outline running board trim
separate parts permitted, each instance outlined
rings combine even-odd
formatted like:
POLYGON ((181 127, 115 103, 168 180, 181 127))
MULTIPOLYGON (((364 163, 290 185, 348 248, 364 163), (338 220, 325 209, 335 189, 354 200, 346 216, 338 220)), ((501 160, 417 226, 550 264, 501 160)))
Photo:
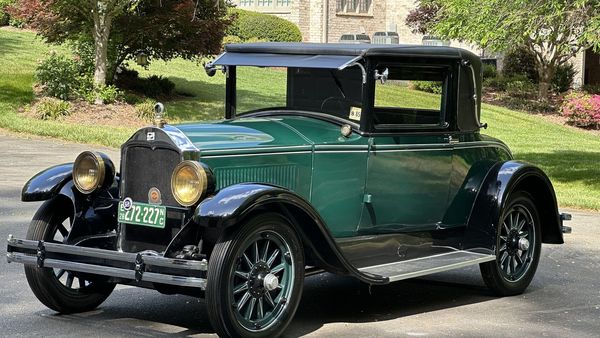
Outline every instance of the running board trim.
POLYGON ((392 282, 436 273, 460 268, 495 260, 497 256, 472 252, 468 251, 454 251, 452 252, 409 260, 378 265, 360 268, 359 271, 376 275, 386 277, 392 282))

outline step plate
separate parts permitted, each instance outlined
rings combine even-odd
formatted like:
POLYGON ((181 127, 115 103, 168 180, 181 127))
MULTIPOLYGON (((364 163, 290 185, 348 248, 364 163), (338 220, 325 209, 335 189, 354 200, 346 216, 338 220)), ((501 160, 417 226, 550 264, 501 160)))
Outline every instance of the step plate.
POLYGON ((495 260, 496 256, 466 251, 454 251, 452 252, 426 257, 404 261, 385 264, 361 268, 359 270, 362 272, 383 276, 389 278, 390 282, 417 277, 477 264, 495 260))

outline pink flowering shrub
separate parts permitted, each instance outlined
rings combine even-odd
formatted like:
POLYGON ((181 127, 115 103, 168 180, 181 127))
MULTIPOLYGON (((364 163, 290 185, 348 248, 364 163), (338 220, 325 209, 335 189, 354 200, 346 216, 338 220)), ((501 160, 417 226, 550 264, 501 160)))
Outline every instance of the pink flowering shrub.
POLYGON ((579 127, 586 128, 600 129, 600 95, 593 95, 577 92, 573 92, 566 96, 561 108, 563 116, 567 117, 569 124, 579 127))

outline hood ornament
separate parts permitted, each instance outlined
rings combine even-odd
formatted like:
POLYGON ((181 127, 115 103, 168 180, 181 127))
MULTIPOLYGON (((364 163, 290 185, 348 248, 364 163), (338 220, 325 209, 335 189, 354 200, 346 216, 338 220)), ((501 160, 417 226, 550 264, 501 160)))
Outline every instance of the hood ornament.
POLYGON ((159 128, 163 128, 167 121, 163 118, 165 109, 163 104, 159 102, 157 102, 154 106, 155 115, 154 118, 154 125, 159 128))

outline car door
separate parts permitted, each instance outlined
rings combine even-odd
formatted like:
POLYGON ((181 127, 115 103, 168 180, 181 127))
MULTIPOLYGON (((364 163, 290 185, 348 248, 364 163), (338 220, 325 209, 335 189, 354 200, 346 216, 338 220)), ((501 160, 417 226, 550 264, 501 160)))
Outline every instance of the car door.
POLYGON ((424 64, 383 64, 377 66, 377 74, 386 74, 387 80, 385 84, 377 83, 374 90, 373 128, 367 160, 367 174, 363 213, 358 232, 365 234, 375 234, 409 232, 426 232, 434 230, 440 226, 446 212, 452 167, 453 143, 449 133, 446 118, 448 102, 446 95, 451 89, 451 71, 447 66, 424 64), (419 91, 415 84, 425 88, 433 88, 434 93, 426 93, 419 91))

